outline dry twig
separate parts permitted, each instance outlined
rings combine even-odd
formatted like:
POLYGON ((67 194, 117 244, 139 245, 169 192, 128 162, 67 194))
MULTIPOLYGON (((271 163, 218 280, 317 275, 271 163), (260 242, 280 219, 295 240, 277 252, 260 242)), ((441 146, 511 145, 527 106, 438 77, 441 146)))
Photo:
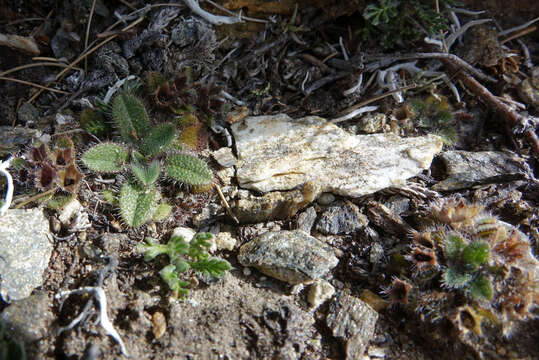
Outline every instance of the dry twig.
POLYGON ((474 78, 463 72, 458 72, 458 66, 452 62, 449 58, 441 59, 447 67, 461 80, 463 84, 484 102, 489 107, 496 113, 500 115, 507 125, 514 129, 514 131, 523 133, 527 141, 530 145, 535 153, 539 155, 539 140, 535 132, 535 128, 533 124, 529 124, 531 120, 519 114, 495 96, 485 87, 474 78))

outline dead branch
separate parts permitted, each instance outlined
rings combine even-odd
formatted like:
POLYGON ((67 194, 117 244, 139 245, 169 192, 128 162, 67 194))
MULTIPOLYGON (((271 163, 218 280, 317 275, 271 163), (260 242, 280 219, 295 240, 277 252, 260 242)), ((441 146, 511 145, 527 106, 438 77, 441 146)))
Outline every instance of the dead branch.
POLYGON ((442 62, 444 62, 445 66, 461 80, 463 84, 477 96, 490 108, 496 113, 499 114, 506 124, 513 128, 516 133, 523 133, 527 142, 529 143, 535 153, 539 155, 539 140, 535 132, 534 126, 528 118, 519 114, 495 96, 485 87, 474 78, 464 72, 459 72, 456 64, 452 62, 450 58, 441 58, 442 62))

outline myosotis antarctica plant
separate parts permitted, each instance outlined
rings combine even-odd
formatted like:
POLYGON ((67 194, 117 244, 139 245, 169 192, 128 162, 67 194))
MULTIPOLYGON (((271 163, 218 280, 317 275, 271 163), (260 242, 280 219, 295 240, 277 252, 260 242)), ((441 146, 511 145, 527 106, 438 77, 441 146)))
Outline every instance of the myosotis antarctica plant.
POLYGON ((217 258, 211 258, 207 251, 211 244, 208 242, 213 236, 208 233, 198 233, 191 241, 187 242, 183 237, 173 235, 166 245, 158 243, 154 238, 146 238, 146 244, 139 244, 139 250, 144 252, 146 262, 155 259, 158 255, 165 254, 169 256, 169 265, 165 266, 159 273, 164 282, 166 282, 176 298, 182 298, 188 294, 188 290, 190 283, 181 279, 181 274, 186 273, 191 269, 206 276, 221 277, 231 268, 227 261, 217 258))
POLYGON ((125 182, 120 189, 118 201, 122 218, 129 226, 138 227, 151 219, 158 220, 169 214, 171 206, 161 201, 161 194, 156 184, 164 167, 166 177, 191 186, 204 188, 211 186, 213 178, 212 172, 203 161, 193 155, 173 152, 171 148, 176 135, 176 127, 170 123, 163 123, 152 127, 145 108, 140 100, 128 91, 124 90, 115 97, 112 104, 112 116, 123 143, 108 142, 97 144, 86 151, 82 156, 82 161, 90 170, 102 173, 116 173, 128 170, 132 175, 129 181, 125 182))
POLYGON ((528 238, 523 233, 483 211, 483 206, 452 199, 434 207, 429 218, 423 219, 427 223, 433 224, 424 231, 415 234, 408 252, 404 257, 411 266, 392 281, 385 291, 391 302, 413 309, 423 318, 434 322, 443 319, 449 320, 455 327, 463 340, 473 338, 486 338, 486 333, 491 334, 496 333, 509 337, 519 323, 534 318, 534 311, 539 301, 539 261, 533 256, 528 238))

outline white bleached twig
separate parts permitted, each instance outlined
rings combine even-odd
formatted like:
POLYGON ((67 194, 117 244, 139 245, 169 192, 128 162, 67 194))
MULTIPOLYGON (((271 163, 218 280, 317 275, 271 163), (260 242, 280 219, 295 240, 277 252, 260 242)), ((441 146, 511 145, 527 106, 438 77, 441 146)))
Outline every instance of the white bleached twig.
POLYGON ((526 28, 536 22, 539 21, 539 17, 536 18, 521 25, 508 29, 505 30, 498 33, 498 36, 502 36, 507 35, 514 32, 522 30, 526 28))
MULTIPOLYGON (((83 287, 78 289, 59 292, 55 297, 57 299, 74 294, 81 295, 79 294, 89 293, 93 295, 99 304, 99 310, 100 314, 99 321, 106 333, 110 336, 120 345, 121 351, 123 355, 129 357, 129 355, 123 342, 119 334, 113 326, 107 314, 107 303, 106 296, 104 290, 100 287, 83 287)), ((75 321, 80 322, 84 316, 79 316, 75 318, 69 326, 72 328, 76 325, 75 321)))
POLYGON ((363 80, 363 73, 361 73, 358 80, 354 86, 342 92, 343 96, 348 96, 357 92, 360 93, 363 80))
POLYGON ((332 123, 336 123, 345 121, 353 118, 356 116, 366 112, 371 112, 376 110, 380 107, 376 106, 365 106, 354 110, 341 117, 337 118, 331 120, 332 123))
POLYGON ((132 80, 136 78, 134 75, 129 75, 129 76, 123 79, 117 81, 114 85, 110 87, 105 96, 103 100, 104 104, 108 104, 113 95, 121 88, 126 81, 132 80))
POLYGON ((0 173, 6 177, 7 181, 7 187, 5 199, 4 204, 0 208, 0 216, 4 215, 4 214, 8 209, 11 205, 13 194, 14 188, 12 176, 10 174, 7 169, 11 164, 13 157, 9 157, 6 161, 0 161, 0 173))
POLYGON ((184 0, 184 2, 191 10, 193 12, 212 24, 216 25, 229 24, 233 24, 243 22, 241 15, 241 13, 236 17, 214 15, 208 12, 201 8, 197 0, 184 0))
POLYGON ((461 37, 469 28, 475 26, 488 22, 492 21, 492 19, 480 19, 476 20, 473 20, 468 22, 459 28, 453 33, 446 38, 445 41, 448 50, 449 50, 457 39, 461 37))

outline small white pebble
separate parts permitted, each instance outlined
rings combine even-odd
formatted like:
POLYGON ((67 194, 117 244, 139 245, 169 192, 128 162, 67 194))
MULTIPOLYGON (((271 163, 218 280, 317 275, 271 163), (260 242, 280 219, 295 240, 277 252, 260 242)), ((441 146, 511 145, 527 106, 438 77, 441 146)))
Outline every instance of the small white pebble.
POLYGON ((246 276, 250 276, 252 273, 251 269, 248 267, 244 267, 243 270, 243 274, 246 276))

